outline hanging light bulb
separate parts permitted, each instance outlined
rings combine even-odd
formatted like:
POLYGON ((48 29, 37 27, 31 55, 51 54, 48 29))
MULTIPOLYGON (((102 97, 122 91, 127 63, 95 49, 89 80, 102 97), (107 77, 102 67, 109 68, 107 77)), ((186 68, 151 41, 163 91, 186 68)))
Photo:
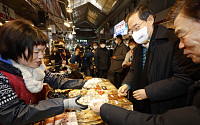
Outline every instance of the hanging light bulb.
POLYGON ((66 9, 68 13, 72 13, 73 11, 70 6, 70 1, 66 9))
POLYGON ((74 11, 69 7, 68 6, 67 11, 68 13, 72 13, 74 11))
POLYGON ((52 27, 50 26, 49 25, 48 30, 52 30, 52 27))
POLYGON ((70 27, 70 26, 69 22, 65 21, 64 24, 65 26, 70 27))
POLYGON ((67 17, 67 21, 64 22, 64 25, 68 27, 70 27, 70 25, 68 21, 68 19, 67 17))
POLYGON ((73 26, 73 29, 72 34, 75 35, 76 34, 75 30, 75 26, 73 26))
POLYGON ((73 39, 73 36, 71 32, 69 35, 69 39, 73 39))

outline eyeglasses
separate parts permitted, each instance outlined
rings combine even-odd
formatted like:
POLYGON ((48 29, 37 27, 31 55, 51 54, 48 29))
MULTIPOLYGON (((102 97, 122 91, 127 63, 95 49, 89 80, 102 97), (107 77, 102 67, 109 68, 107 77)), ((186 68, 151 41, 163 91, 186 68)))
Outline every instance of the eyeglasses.
POLYGON ((143 21, 138 25, 139 24, 134 25, 130 31, 129 30, 129 34, 132 34, 134 30, 135 31, 138 31, 139 30, 141 25, 142 25, 144 21, 143 21))

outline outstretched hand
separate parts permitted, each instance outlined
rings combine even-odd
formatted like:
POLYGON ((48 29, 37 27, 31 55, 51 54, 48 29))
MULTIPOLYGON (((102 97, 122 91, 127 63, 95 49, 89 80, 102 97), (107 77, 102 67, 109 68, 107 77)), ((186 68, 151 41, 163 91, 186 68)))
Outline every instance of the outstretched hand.
POLYGON ((99 102, 94 102, 93 105, 90 106, 90 107, 94 112, 95 114, 100 115, 100 110, 101 106, 105 103, 99 102))
POLYGON ((147 96, 145 90, 146 89, 140 89, 133 92, 133 97, 138 100, 142 100, 147 98, 147 96))

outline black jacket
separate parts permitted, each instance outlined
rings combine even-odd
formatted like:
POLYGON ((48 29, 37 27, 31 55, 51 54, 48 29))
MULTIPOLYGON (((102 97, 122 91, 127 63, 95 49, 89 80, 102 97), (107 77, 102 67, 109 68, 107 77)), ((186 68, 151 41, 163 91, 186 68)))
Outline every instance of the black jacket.
POLYGON ((111 57, 110 52, 107 48, 98 48, 95 53, 94 59, 96 68, 98 69, 96 70, 108 70, 110 65, 110 55, 111 57))
POLYGON ((108 104, 103 104, 101 107, 100 112, 101 118, 102 118, 104 122, 106 122, 110 125, 199 125, 200 123, 200 110, 198 109, 194 106, 190 106, 176 109, 170 110, 162 114, 157 115, 142 113, 136 111, 132 111, 112 105, 108 104))
POLYGON ((190 86, 189 89, 187 101, 188 106, 186 107, 170 110, 162 114, 157 115, 142 113, 135 111, 130 111, 122 108, 107 104, 102 105, 101 109, 100 110, 101 118, 110 125, 199 125, 200 123, 200 81, 199 81, 190 86))
MULTIPOLYGON (((31 123, 37 121, 43 120, 50 117, 60 114, 64 112, 63 100, 62 98, 58 98, 45 100, 40 101, 38 104, 33 105, 24 103, 24 100, 20 100, 17 96, 15 92, 10 85, 8 78, 1 72, 0 73, 0 125, 13 125, 11 124, 21 125, 31 123), (12 98, 12 100, 4 100, 5 97, 12 98)), ((78 84, 79 85, 84 85, 84 81, 82 80, 70 80, 65 78, 60 75, 56 74, 51 74, 50 72, 46 71, 46 75, 44 81, 44 82, 49 83, 49 85, 55 89, 58 88, 76 88, 78 84)), ((0 61, 0 70, 22 77, 21 71, 18 69, 9 64, 0 61)))
POLYGON ((154 26, 154 31, 150 43, 147 53, 146 62, 145 61, 144 71, 142 71, 142 49, 141 45, 138 45, 135 50, 134 55, 135 60, 133 60, 130 70, 123 82, 129 84, 131 87, 132 91, 145 88, 148 99, 141 101, 137 101, 133 98, 133 103, 135 110, 146 112, 143 110, 144 108, 149 109, 148 103, 151 109, 151 111, 147 113, 152 113, 156 114, 158 113, 162 113, 170 109, 182 107, 185 105, 187 92, 188 87, 194 82, 193 80, 200 79, 198 73, 200 69, 199 65, 195 65, 191 60, 187 58, 183 55, 183 51, 178 48, 179 43, 179 39, 175 35, 173 30, 167 29, 165 27, 157 25, 158 26, 154 26))

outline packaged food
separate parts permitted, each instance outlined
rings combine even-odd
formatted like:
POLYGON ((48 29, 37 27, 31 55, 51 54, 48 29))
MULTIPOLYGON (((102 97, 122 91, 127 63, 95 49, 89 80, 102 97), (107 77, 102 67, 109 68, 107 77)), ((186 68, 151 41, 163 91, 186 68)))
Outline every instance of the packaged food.
POLYGON ((54 119, 55 121, 54 117, 50 117, 50 118, 45 119, 45 125, 54 125, 54 121, 55 123, 54 119))

